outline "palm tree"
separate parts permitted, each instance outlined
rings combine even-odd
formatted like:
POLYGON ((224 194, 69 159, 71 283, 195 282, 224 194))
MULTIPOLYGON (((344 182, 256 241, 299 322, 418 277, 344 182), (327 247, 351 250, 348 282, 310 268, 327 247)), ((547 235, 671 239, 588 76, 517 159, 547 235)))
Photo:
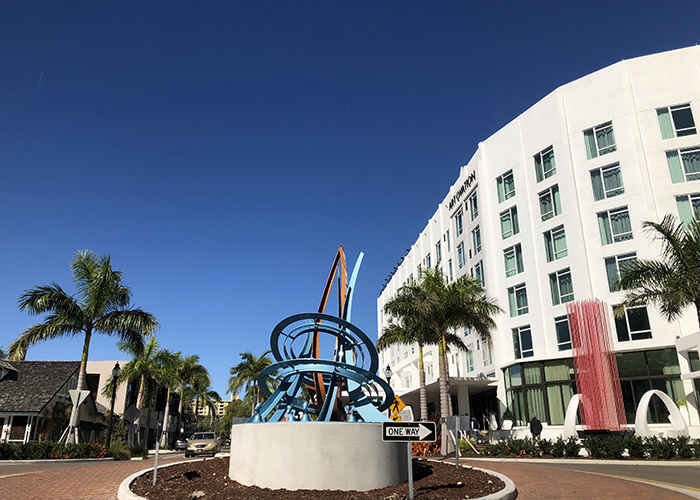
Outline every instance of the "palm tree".
POLYGON ((660 260, 637 260, 620 267, 620 280, 615 285, 615 290, 625 290, 625 300, 614 312, 619 316, 623 315, 626 307, 651 303, 657 305, 663 316, 670 322, 681 315, 684 309, 691 305, 695 306, 697 320, 700 327, 700 255, 700 221, 694 221, 685 228, 683 224, 677 223, 673 215, 667 214, 660 223, 646 220, 643 224, 645 231, 661 243, 660 260))
POLYGON ((0 360, 4 360, 6 358, 6 354, 4 350, 1 347, 0 350, 0 360))
POLYGON ((192 388, 194 384, 195 379, 202 374, 207 374, 206 368, 199 363, 200 359, 198 355, 190 355, 183 358, 181 363, 177 367, 174 387, 179 394, 180 400, 179 402, 178 413, 180 421, 180 432, 185 431, 182 422, 184 421, 183 416, 184 401, 190 401, 194 396, 194 392, 192 388))
POLYGON ((258 386, 258 379, 261 372, 273 363, 267 356, 272 351, 267 351, 257 358, 252 352, 248 351, 240 354, 242 361, 237 365, 230 369, 230 378, 227 392, 232 394, 243 388, 252 401, 252 411, 251 415, 255 413, 255 408, 261 400, 260 389, 258 386))
MULTIPOLYGON (((51 339, 80 335, 85 336, 77 385, 80 390, 86 389, 86 379, 85 370, 88 359, 90 341, 93 334, 117 335, 123 341, 134 341, 158 329, 159 324, 153 315, 131 306, 131 289, 121 284, 122 272, 112 270, 109 256, 101 257, 90 251, 79 251, 70 265, 76 290, 76 296, 69 295, 56 283, 36 287, 26 291, 19 297, 19 309, 33 315, 48 313, 44 321, 25 330, 9 347, 10 359, 25 359, 27 348, 31 345, 51 339)), ((78 413, 74 407, 70 421, 70 430, 77 429, 78 413)), ((68 440, 77 441, 77 430, 74 437, 69 436, 68 440)))
POLYGON ((142 413, 135 422, 140 432, 141 419, 144 415, 147 387, 152 382, 163 383, 163 368, 169 365, 175 355, 166 349, 159 349, 159 343, 152 334, 145 343, 141 340, 129 342, 119 341, 117 349, 128 354, 133 358, 123 368, 118 384, 128 380, 139 379, 139 390, 137 400, 137 409, 142 413))
POLYGON ((166 398, 166 405, 164 410, 161 440, 161 446, 165 446, 168 441, 169 428, 170 428, 169 422, 171 391, 172 387, 177 383, 177 377, 179 368, 183 360, 180 352, 175 353, 165 350, 165 353, 160 357, 158 370, 157 381, 161 384, 166 387, 167 391, 166 398))
POLYGON ((198 422, 198 413, 200 400, 202 405, 208 407, 213 421, 213 416, 215 412, 215 407, 213 403, 216 401, 221 401, 219 394, 215 391, 211 389, 211 379, 209 373, 205 372, 206 373, 201 373, 194 377, 191 388, 193 395, 195 398, 195 421, 198 422))
POLYGON ((466 348, 457 336, 450 333, 455 328, 468 327, 483 339, 490 341, 490 332, 496 325, 492 317, 502 311, 495 300, 488 296, 479 279, 471 276, 463 276, 448 284, 437 266, 422 271, 417 286, 419 290, 415 292, 414 300, 398 303, 394 309, 395 316, 414 315, 424 328, 438 336, 439 354, 439 375, 440 413, 443 420, 442 439, 442 453, 446 454, 448 441, 444 418, 451 414, 451 405, 447 363, 447 353, 450 345, 466 348))

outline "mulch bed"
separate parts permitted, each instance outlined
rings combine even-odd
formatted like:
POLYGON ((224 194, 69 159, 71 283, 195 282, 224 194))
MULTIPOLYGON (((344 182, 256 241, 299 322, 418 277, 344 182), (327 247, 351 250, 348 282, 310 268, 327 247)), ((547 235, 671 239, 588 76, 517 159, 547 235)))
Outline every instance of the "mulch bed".
MULTIPOLYGON (((131 485, 132 492, 150 500, 187 500, 191 499, 208 500, 400 500, 408 497, 408 483, 365 492, 321 490, 273 490, 265 488, 243 486, 228 477, 229 458, 221 457, 200 461, 194 461, 167 467, 158 471, 156 488, 152 486, 152 472, 140 476, 131 485)), ((453 464, 413 460, 414 478, 414 498, 422 500, 458 500, 482 497, 501 490, 506 486, 500 479, 480 471, 466 468, 457 468, 453 464)))

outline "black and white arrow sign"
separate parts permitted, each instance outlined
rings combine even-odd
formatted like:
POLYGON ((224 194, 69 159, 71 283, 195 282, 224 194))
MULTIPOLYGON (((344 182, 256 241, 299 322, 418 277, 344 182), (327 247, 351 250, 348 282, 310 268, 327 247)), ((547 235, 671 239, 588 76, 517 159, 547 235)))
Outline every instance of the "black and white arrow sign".
POLYGON ((436 430, 434 422, 383 422, 382 430, 383 432, 382 441, 421 441, 432 442, 436 441, 436 430))

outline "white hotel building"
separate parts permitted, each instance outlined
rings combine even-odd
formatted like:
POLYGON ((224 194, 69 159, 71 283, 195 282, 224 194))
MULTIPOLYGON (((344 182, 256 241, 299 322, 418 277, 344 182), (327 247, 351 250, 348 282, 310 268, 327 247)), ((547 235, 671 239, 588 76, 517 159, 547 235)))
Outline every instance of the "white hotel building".
MULTIPOLYGON (((497 299, 505 312, 497 317, 490 346, 468 331, 458 331, 469 351, 450 351, 448 359, 454 413, 482 418, 491 411, 513 410, 516 426, 523 426, 535 412, 551 433, 560 432, 567 403, 576 391, 566 307, 567 301, 599 298, 612 307, 621 301, 622 293, 609 290, 622 262, 632 258, 658 258, 659 246, 642 229, 643 220, 659 221, 669 212, 684 221, 700 216, 700 47, 696 46, 620 62, 560 87, 480 144, 385 285, 378 300, 378 333, 389 323, 382 306, 410 279, 419 277, 420 268, 439 266, 450 281, 468 273, 480 277, 489 294, 497 299)), ((648 389, 661 389, 675 401, 687 400, 692 435, 699 436, 698 401, 700 369, 698 321, 693 307, 679 321, 667 322, 653 306, 628 310, 625 319, 611 321, 628 424, 633 424, 637 402, 648 389)), ((418 413, 418 352, 414 345, 401 345, 380 353, 381 366, 392 366, 391 386, 418 413)), ((428 346, 424 354, 429 403, 439 411, 437 347, 428 346)), ((649 422, 667 423, 667 409, 661 404, 650 406, 649 422)))

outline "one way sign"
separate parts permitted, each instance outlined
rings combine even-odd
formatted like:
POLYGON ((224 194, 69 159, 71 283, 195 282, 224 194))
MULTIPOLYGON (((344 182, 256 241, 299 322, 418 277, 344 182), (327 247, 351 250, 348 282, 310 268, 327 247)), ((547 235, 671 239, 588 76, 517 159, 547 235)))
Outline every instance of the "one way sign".
POLYGON ((436 441, 436 428, 434 422, 383 422, 383 432, 382 441, 421 441, 432 442, 436 441))

